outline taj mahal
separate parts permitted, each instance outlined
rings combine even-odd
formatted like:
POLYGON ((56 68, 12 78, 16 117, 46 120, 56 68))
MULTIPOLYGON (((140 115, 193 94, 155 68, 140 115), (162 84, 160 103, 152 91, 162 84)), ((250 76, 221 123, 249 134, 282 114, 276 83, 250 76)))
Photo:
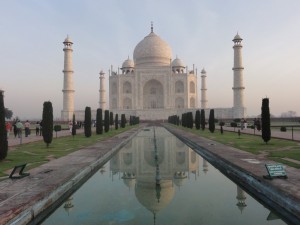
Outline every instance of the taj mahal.
MULTIPOLYGON (((191 70, 179 57, 172 58, 172 50, 168 43, 158 36, 154 31, 152 23, 151 29, 149 34, 137 44, 133 52, 133 59, 127 58, 123 63, 121 68, 116 70, 111 67, 108 74, 109 90, 106 90, 105 80, 107 76, 102 70, 99 75, 99 107, 103 110, 109 109, 115 114, 125 114, 127 118, 131 115, 140 117, 141 120, 165 120, 172 115, 180 115, 185 112, 194 112, 199 109, 205 109, 207 117, 209 113, 206 81, 207 75, 204 68, 199 75, 193 64, 191 70), (198 79, 201 79, 201 87, 197 87, 198 79), (107 103, 106 96, 108 92, 109 104, 107 103)), ((226 108, 214 108, 216 118, 246 118, 246 109, 244 103, 244 95, 243 72, 244 68, 242 62, 242 39, 238 34, 233 38, 234 46, 233 86, 233 106, 226 108)), ((72 63, 73 42, 68 36, 64 42, 64 58, 63 105, 63 109, 61 113, 61 120, 66 121, 71 120, 74 113, 78 121, 84 119, 84 110, 74 110, 73 68, 72 63)), ((96 108, 92 112, 92 119, 96 119, 96 108)))

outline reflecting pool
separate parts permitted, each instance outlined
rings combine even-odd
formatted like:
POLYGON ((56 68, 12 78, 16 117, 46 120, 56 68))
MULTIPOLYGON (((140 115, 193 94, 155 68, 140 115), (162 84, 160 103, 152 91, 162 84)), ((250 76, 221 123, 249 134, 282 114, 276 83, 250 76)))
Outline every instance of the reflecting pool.
POLYGON ((78 190, 70 197, 51 215, 41 224, 48 225, 67 224, 78 225, 86 225, 105 224, 109 225, 120 224, 134 225, 139 224, 146 225, 150 224, 165 225, 197 225, 201 224, 212 225, 233 225, 237 224, 250 225, 278 225, 287 224, 266 208, 212 166, 208 162, 162 127, 149 127, 138 134, 78 190))

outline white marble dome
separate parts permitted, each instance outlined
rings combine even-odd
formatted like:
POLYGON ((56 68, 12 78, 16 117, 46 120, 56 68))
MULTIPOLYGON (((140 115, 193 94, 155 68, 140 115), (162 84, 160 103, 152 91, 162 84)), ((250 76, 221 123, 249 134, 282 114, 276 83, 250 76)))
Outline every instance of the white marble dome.
POLYGON ((171 60, 172 56, 172 51, 168 43, 163 40, 157 35, 153 32, 151 32, 151 33, 138 43, 134 50, 133 56, 135 65, 137 66, 141 65, 152 66, 163 66, 170 65, 171 60))
POLYGON ((185 68, 185 66, 181 59, 180 59, 176 57, 177 58, 173 60, 172 63, 172 67, 181 67, 185 68))
POLYGON ((134 68, 134 61, 128 58, 128 59, 125 60, 122 65, 122 68, 134 68))

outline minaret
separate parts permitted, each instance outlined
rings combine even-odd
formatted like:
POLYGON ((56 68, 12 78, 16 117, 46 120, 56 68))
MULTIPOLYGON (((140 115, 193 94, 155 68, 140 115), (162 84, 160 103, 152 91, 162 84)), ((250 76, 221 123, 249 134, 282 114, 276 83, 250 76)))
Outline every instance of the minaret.
POLYGON ((237 205, 241 213, 242 213, 244 209, 247 205, 245 201, 246 200, 246 196, 244 191, 237 185, 237 194, 236 198, 238 201, 236 205, 237 205))
POLYGON ((63 109, 61 113, 61 119, 64 121, 68 121, 72 120, 72 118, 74 111, 74 94, 73 79, 73 75, 72 54, 73 50, 72 47, 73 43, 69 37, 68 35, 67 37, 63 42, 64 46, 64 50, 63 48, 64 54, 64 68, 63 72, 64 74, 64 78, 63 91, 62 89, 63 95, 63 109))
POLYGON ((207 107, 207 101, 206 90, 207 92, 206 83, 206 72, 204 68, 203 68, 201 72, 201 109, 206 109, 207 107))
POLYGON ((236 118, 243 118, 245 117, 244 96, 244 90, 245 88, 243 84, 243 72, 244 68, 242 64, 242 46, 241 42, 243 39, 237 34, 234 38, 233 40, 234 44, 233 48, 234 50, 234 64, 233 71, 234 75, 233 82, 233 117, 236 118))
POLYGON ((102 110, 106 110, 106 102, 105 85, 105 73, 101 70, 99 74, 100 74, 100 78, 99 76, 100 81, 99 98, 99 106, 102 110))

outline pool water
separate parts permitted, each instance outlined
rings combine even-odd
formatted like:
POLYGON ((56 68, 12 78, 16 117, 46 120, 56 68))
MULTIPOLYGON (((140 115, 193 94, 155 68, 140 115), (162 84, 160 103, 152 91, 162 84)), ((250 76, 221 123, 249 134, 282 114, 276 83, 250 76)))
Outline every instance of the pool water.
POLYGON ((51 215, 41 224, 47 225, 68 224, 72 225, 125 224, 132 225, 139 224, 146 225, 150 224, 165 225, 169 224, 174 225, 197 225, 201 224, 212 225, 232 225, 236 224, 251 225, 279 225, 286 224, 273 212, 266 208, 245 192, 237 185, 227 178, 204 159, 162 127, 151 127, 143 130, 136 136, 69 198, 51 215))

